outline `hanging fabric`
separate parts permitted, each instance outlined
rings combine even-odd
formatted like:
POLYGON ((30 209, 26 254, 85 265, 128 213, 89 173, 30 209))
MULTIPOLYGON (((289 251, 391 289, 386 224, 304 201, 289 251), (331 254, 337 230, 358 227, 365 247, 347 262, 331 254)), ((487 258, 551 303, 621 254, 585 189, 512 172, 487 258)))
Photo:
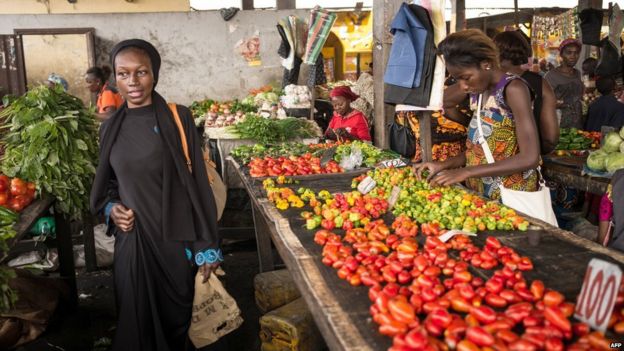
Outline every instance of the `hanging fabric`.
POLYGON ((332 27, 336 20, 337 15, 321 8, 317 5, 314 9, 312 9, 310 14, 308 34, 305 53, 303 60, 306 64, 315 65, 325 43, 330 33, 332 27))

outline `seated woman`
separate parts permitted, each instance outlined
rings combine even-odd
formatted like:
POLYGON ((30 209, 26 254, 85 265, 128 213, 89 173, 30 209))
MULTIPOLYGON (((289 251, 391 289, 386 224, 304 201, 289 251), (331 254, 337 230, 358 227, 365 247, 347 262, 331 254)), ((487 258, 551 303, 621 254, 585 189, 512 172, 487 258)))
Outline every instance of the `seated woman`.
POLYGON ((371 141, 368 123, 363 113, 351 107, 351 102, 355 101, 359 96, 351 91, 348 86, 337 86, 330 92, 330 96, 334 112, 333 116, 325 133, 326 138, 334 140, 356 140, 371 141))
POLYGON ((444 162, 429 162, 418 165, 414 168, 419 176, 424 169, 429 171, 429 179, 431 183, 445 186, 466 181, 467 185, 474 190, 492 199, 500 199, 500 186, 511 189, 523 191, 538 191, 538 175, 536 171, 539 161, 539 139, 531 108, 531 97, 529 89, 525 81, 515 75, 505 73, 499 66, 498 50, 493 41, 478 30, 472 29, 451 34, 441 42, 438 49, 444 58, 448 71, 457 81, 457 87, 471 96, 471 109, 476 112, 482 95, 481 118, 475 113, 469 126, 466 152, 444 162), (495 162, 491 163, 487 161, 482 144, 486 141, 491 151, 495 162), (482 128, 478 128, 481 119, 482 128))

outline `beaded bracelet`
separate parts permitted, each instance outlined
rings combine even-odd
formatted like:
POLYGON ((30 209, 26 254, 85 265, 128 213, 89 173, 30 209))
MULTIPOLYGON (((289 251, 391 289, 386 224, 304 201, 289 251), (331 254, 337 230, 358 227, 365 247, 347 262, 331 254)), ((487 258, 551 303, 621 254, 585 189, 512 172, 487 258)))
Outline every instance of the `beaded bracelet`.
POLYGON ((208 264, 212 264, 216 262, 223 262, 223 257, 221 249, 205 249, 207 250, 197 252, 195 255, 195 262, 198 267, 206 263, 208 264))

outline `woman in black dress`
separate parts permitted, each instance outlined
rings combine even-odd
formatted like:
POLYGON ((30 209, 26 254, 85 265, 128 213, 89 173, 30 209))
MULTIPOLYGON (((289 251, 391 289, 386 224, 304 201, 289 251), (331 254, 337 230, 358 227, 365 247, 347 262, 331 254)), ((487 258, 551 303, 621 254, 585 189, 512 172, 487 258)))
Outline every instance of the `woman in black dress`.
POLYGON ((216 206, 204 166, 199 137, 194 126, 191 113, 186 107, 177 106, 187 137, 193 173, 188 170, 177 128, 166 102, 154 89, 158 81, 160 57, 156 49, 146 41, 135 39, 121 42, 115 46, 111 54, 117 86, 125 101, 124 105, 109 119, 102 124, 100 132, 100 159, 91 195, 92 210, 109 216, 109 233, 115 235, 114 277, 119 320, 112 350, 148 350, 173 351, 194 349, 186 336, 190 323, 194 289, 194 278, 198 268, 206 280, 223 259, 217 229, 216 206))

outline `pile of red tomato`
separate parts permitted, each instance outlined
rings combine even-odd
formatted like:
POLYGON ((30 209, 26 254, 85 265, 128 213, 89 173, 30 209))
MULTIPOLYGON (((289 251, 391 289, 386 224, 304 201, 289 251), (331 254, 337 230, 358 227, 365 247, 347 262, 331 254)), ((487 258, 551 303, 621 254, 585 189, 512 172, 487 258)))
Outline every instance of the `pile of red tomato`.
POLYGON ((0 206, 5 207, 17 212, 21 211, 31 203, 35 199, 36 188, 34 183, 27 182, 19 178, 10 178, 4 174, 0 174, 0 206))
MULTIPOLYGON (((369 287, 370 312, 381 333, 393 338, 392 351, 431 350, 455 349, 461 351, 486 350, 508 350, 513 351, 536 350, 609 350, 609 341, 599 332, 591 332, 588 324, 571 321, 575 306, 560 293, 545 287, 542 281, 536 280, 528 282, 522 272, 533 270, 533 264, 529 258, 520 256, 514 249, 504 246, 494 237, 488 237, 483 248, 476 247, 467 236, 458 235, 445 244, 436 236, 428 235, 422 248, 416 240, 418 225, 406 216, 399 216, 389 228, 382 219, 368 222, 363 228, 351 228, 342 236, 325 229, 316 232, 314 238, 316 243, 323 246, 321 262, 336 269, 338 276, 355 286, 364 285, 369 287), (487 280, 472 275, 469 266, 495 271, 487 280)), ((621 285, 614 315, 610 323, 617 333, 624 333, 624 322, 620 322, 624 296, 624 291, 621 285)))
POLYGON ((325 166, 321 166, 321 160, 317 157, 313 157, 309 152, 301 156, 294 156, 273 158, 273 157, 256 158, 252 159, 248 165, 251 177, 284 176, 305 175, 327 173, 340 173, 344 171, 335 161, 331 160, 325 166))

